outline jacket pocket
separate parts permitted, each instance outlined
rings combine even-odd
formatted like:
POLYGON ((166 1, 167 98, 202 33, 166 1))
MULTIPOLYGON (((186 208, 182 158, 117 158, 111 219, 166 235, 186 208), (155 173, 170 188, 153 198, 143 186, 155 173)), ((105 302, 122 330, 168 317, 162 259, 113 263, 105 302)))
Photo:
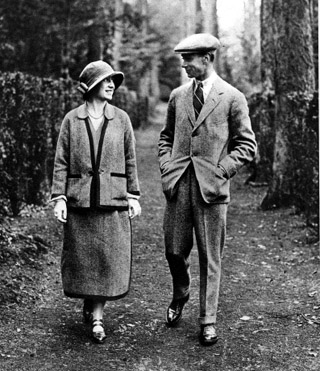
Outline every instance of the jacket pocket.
POLYGON ((212 188, 209 193, 207 198, 209 202, 214 202, 218 200, 218 199, 222 200, 228 198, 230 193, 229 189, 230 183, 228 179, 225 176, 222 170, 218 168, 215 171, 214 176, 214 180, 212 183, 212 188))
POLYGON ((111 191, 112 199, 126 199, 127 197, 127 178, 126 174, 112 172, 111 174, 110 172, 111 178, 111 191))
POLYGON ((66 196, 69 202, 70 201, 79 201, 80 189, 80 182, 81 176, 79 177, 68 177, 67 186, 67 192, 66 196))
POLYGON ((127 178, 126 174, 121 173, 111 172, 110 175, 115 177, 126 178, 127 178))

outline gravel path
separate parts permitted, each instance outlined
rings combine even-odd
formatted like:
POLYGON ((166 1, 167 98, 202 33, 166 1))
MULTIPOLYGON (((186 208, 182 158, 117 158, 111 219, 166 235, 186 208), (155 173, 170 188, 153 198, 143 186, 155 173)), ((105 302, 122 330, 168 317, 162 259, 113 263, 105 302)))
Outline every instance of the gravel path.
POLYGON ((151 126, 147 129, 136 133, 139 171, 143 196, 141 200, 143 215, 133 222, 134 237, 132 282, 130 294, 124 299, 107 303, 105 310, 105 322, 109 339, 102 346, 91 343, 88 326, 82 323, 81 301, 66 299, 62 294, 59 267, 60 261, 61 227, 53 220, 50 210, 11 222, 18 228, 23 225, 28 233, 35 233, 50 242, 50 246, 37 267, 30 270, 30 278, 23 286, 33 288, 35 297, 10 306, 1 306, 0 371, 81 370, 178 371, 220 371, 266 370, 291 371, 320 370, 320 294, 319 245, 306 245, 305 227, 300 217, 295 215, 292 210, 281 210, 262 212, 258 207, 266 188, 251 188, 242 184, 248 175, 244 170, 234 179, 232 199, 229 209, 227 244, 223 264, 223 275, 217 331, 221 337, 215 347, 203 348, 198 343, 198 273, 196 248, 192 253, 192 287, 191 298, 185 309, 183 319, 177 329, 167 328, 164 323, 164 314, 171 297, 171 281, 164 255, 162 228, 162 219, 164 203, 159 177, 157 158, 157 141, 165 108, 162 104, 158 109, 151 126))

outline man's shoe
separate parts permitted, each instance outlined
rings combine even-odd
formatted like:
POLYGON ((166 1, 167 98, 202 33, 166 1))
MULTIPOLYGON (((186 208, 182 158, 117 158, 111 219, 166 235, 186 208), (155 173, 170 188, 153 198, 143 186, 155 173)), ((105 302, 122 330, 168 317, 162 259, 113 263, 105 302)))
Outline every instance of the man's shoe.
POLYGON ((172 301, 167 310, 166 315, 166 322, 169 327, 173 327, 177 325, 180 320, 182 316, 182 313, 184 306, 189 299, 189 294, 185 297, 180 299, 172 300, 172 301))
POLYGON ((199 339, 201 344, 205 346, 209 346, 215 344, 218 340, 218 339, 215 328, 214 328, 213 324, 210 324, 206 325, 202 325, 199 339))

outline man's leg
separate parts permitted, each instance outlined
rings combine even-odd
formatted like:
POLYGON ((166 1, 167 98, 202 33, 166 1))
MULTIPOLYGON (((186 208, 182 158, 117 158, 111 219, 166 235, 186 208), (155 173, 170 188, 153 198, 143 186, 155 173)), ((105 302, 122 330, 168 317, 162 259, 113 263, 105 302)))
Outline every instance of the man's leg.
POLYGON ((195 227, 196 231, 196 236, 198 248, 200 268, 200 312, 199 321, 200 325, 212 324, 216 323, 221 273, 221 256, 223 249, 225 238, 227 204, 216 204, 199 208, 195 216, 197 226, 195 227))
POLYGON ((164 228, 166 255, 173 281, 173 299, 178 300, 187 297, 189 293, 190 280, 189 257, 193 244, 193 223, 191 211, 190 196, 190 190, 189 186, 190 182, 190 172, 188 168, 182 177, 181 177, 177 191, 173 199, 167 201, 167 203, 164 218, 164 228))
POLYGON ((221 256, 225 241, 227 208, 227 204, 207 204, 203 201, 195 175, 191 177, 192 186, 193 214, 195 231, 198 248, 200 271, 200 312, 199 321, 200 325, 215 324, 216 321, 219 293, 221 270, 221 256))

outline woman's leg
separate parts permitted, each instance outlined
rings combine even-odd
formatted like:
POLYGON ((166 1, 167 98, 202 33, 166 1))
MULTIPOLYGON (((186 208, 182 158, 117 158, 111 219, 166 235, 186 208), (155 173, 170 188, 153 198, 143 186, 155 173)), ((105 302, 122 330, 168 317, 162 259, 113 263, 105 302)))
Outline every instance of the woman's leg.
POLYGON ((93 307, 92 318, 92 332, 93 340, 98 343, 102 343, 106 340, 106 336, 102 320, 103 320, 103 313, 105 302, 105 300, 100 299, 98 300, 93 300, 93 304, 92 309, 93 307))
POLYGON ((103 314, 104 306, 106 301, 102 299, 97 300, 96 298, 92 303, 92 309, 93 309, 92 313, 93 319, 102 320, 103 318, 103 314))

